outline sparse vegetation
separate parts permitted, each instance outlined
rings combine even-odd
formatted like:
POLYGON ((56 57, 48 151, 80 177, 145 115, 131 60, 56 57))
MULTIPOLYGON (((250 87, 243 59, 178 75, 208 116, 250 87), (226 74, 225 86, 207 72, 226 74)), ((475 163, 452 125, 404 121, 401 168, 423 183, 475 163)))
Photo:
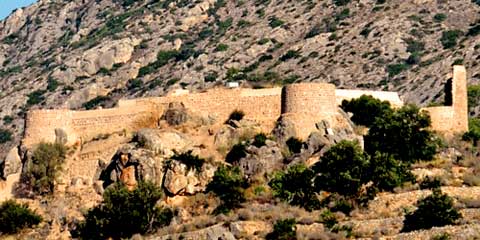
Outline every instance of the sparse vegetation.
POLYGON ((169 209, 163 209, 156 206, 162 195, 161 189, 151 183, 145 182, 140 182, 133 191, 129 191, 124 185, 116 184, 108 188, 103 195, 103 202, 99 205, 89 210, 85 215, 85 220, 79 224, 74 236, 83 239, 105 239, 109 238, 118 239, 128 238, 137 233, 141 234, 150 233, 158 228, 169 224, 173 216, 173 212, 169 209))
POLYGON ((104 107, 106 102, 111 100, 110 97, 106 96, 98 96, 89 101, 82 104, 82 107, 86 109, 86 110, 90 110, 96 108, 97 106, 101 106, 104 107))
POLYGON ((453 207, 453 199, 447 195, 441 192, 440 188, 436 188, 431 195, 423 199, 418 202, 418 208, 414 212, 410 213, 405 216, 404 224, 402 232, 407 232, 422 229, 429 229, 433 227, 439 227, 447 225, 455 224, 457 220, 462 217, 460 213, 453 207))
POLYGON ((207 192, 213 192, 222 200, 222 204, 214 211, 218 214, 223 213, 227 213, 232 209, 240 207, 241 203, 246 202, 245 192, 245 188, 247 188, 248 184, 241 171, 238 167, 226 166, 220 166, 216 171, 212 180, 207 186, 207 192))
POLYGON ((186 165, 188 170, 192 170, 194 169, 198 172, 200 172, 205 162, 205 159, 201 158, 198 156, 193 154, 191 149, 189 151, 182 153, 175 153, 170 159, 178 161, 186 165))
POLYGON ((12 140, 12 134, 9 130, 0 128, 0 144, 2 144, 8 142, 12 140))
POLYGON ((443 46, 444 49, 447 49, 455 47, 457 44, 458 38, 463 34, 462 31, 458 30, 450 30, 442 32, 442 35, 440 41, 443 46))
POLYGON ((278 220, 275 224, 272 232, 268 234, 267 233, 266 239, 269 240, 295 240, 297 239, 296 234, 296 220, 294 219, 286 219, 284 220, 278 220))
POLYGON ((27 169, 23 177, 24 181, 29 185, 34 193, 42 195, 51 194, 54 192, 55 186, 55 180, 61 169, 66 156, 66 147, 57 143, 40 143, 35 149, 30 163, 26 165, 27 169))
POLYGON ((258 148, 259 148, 266 145, 267 136, 263 133, 258 133, 260 134, 255 135, 253 140, 252 145, 258 148))
POLYGON ((5 234, 13 234, 18 232, 26 228, 32 227, 38 224, 42 221, 42 217, 37 214, 28 208, 27 204, 19 204, 12 200, 8 200, 3 202, 0 206, 0 235, 5 234))

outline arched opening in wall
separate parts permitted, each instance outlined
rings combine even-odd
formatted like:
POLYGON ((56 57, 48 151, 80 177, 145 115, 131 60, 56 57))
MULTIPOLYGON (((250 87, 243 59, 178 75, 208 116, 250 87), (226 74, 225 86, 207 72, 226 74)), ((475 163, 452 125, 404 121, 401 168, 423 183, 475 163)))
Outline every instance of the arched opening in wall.
POLYGON ((453 91, 452 82, 452 78, 448 79, 444 87, 445 96, 444 101, 444 105, 447 106, 452 106, 453 104, 453 94, 452 89, 453 91))

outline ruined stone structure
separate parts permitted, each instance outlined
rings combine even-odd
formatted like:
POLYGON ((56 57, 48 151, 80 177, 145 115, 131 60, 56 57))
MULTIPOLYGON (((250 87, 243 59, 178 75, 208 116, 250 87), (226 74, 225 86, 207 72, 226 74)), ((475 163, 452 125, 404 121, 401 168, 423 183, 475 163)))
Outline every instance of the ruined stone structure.
MULTIPOLYGON (((294 123, 297 136, 304 139, 316 128, 316 123, 326 119, 332 127, 336 125, 337 105, 344 99, 349 99, 361 96, 362 94, 371 95, 382 100, 390 101, 395 108, 403 104, 397 93, 391 92, 351 90, 336 90, 334 85, 323 83, 301 83, 288 85, 282 88, 256 89, 213 89, 205 92, 195 93, 182 92, 163 97, 144 98, 129 100, 121 100, 116 108, 85 111, 55 110, 38 110, 30 111, 27 116, 23 146, 30 147, 42 141, 51 142, 59 139, 59 133, 63 133, 64 141, 69 145, 84 141, 88 141, 100 135, 124 131, 131 132, 147 127, 155 127, 170 103, 182 103, 189 110, 199 115, 213 119, 218 123, 222 123, 226 121, 233 110, 243 110, 246 119, 254 120, 261 124, 265 132, 270 131, 274 126, 277 119, 281 116, 294 123)), ((452 92, 453 102, 452 106, 424 108, 431 114, 433 130, 452 134, 468 131, 468 123, 466 77, 465 67, 455 65, 452 83, 452 92)))

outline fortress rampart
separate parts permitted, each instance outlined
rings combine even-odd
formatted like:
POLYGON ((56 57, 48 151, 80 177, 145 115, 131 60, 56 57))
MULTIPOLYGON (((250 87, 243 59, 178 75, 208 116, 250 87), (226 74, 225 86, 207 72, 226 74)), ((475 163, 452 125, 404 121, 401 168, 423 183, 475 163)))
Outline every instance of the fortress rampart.
MULTIPOLYGON (((334 85, 323 83, 301 83, 288 85, 282 88, 256 89, 213 89, 205 92, 170 95, 163 97, 142 98, 129 100, 119 100, 117 108, 82 111, 60 110, 35 110, 28 112, 23 143, 26 147, 30 147, 42 141, 53 142, 61 132, 69 145, 90 140, 102 134, 109 134, 121 131, 134 131, 147 127, 156 127, 160 118, 170 103, 177 102, 183 103, 188 110, 202 116, 213 118, 219 123, 226 121, 233 110, 243 110, 246 119, 255 120, 260 124, 265 132, 270 131, 274 126, 277 119, 281 116, 294 123, 297 137, 305 139, 316 128, 315 124, 323 120, 329 121, 333 127, 336 123, 337 105, 343 100, 359 97, 363 94, 371 95, 382 100, 390 101, 395 108, 404 105, 397 93, 391 92, 351 90, 336 90, 334 85)), ((466 72, 464 67, 455 66, 452 87, 453 105, 449 106, 423 108, 431 114, 433 130, 450 133, 460 133, 468 131, 468 118, 466 80, 466 72)))

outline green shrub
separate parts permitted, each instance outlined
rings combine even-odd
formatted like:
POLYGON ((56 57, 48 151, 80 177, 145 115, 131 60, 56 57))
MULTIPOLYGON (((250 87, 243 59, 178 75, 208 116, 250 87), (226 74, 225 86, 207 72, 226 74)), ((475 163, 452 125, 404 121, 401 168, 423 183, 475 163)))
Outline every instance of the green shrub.
POLYGON ((294 137, 290 137, 286 142, 286 144, 288 148, 291 153, 300 153, 304 143, 299 139, 294 137))
POLYGON ((370 164, 371 172, 370 176, 374 186, 379 190, 389 191, 393 191, 394 188, 402 186, 405 182, 415 182, 415 176, 411 173, 410 168, 410 164, 397 160, 393 156, 389 154, 384 153, 376 152, 371 158, 370 164))
POLYGON ((476 118, 470 118, 469 121, 469 131, 463 134, 462 139, 465 141, 470 141, 474 144, 473 145, 477 146, 477 144, 480 139, 480 119, 476 118))
POLYGON ((280 59, 282 61, 287 61, 291 59, 298 58, 300 55, 299 51, 294 50, 290 50, 286 52, 280 59))
POLYGON ((476 107, 480 105, 480 85, 469 85, 467 89, 468 101, 469 111, 471 111, 476 107))
POLYGON ((204 78, 205 82, 215 82, 217 80, 218 74, 217 72, 209 72, 204 78))
POLYGON ((178 51, 174 50, 164 51, 163 50, 158 52, 156 61, 146 66, 140 68, 139 70, 138 77, 142 77, 149 74, 154 72, 155 71, 159 68, 169 63, 169 61, 178 57, 180 53, 178 51))
POLYGON ((325 226, 328 229, 332 229, 338 222, 337 218, 334 213, 329 210, 326 210, 322 212, 320 216, 320 222, 322 222, 325 226))
POLYGON ((292 218, 291 219, 279 220, 276 222, 271 233, 267 234, 266 239, 269 240, 295 240, 297 239, 296 234, 296 220, 292 218))
POLYGON ((243 111, 239 110, 234 110, 229 116, 228 120, 227 121, 227 122, 232 120, 237 121, 238 121, 242 120, 245 115, 245 113, 243 111))
POLYGON ((176 153, 170 158, 172 159, 180 162, 186 165, 188 170, 196 169, 199 173, 200 172, 205 162, 205 159, 199 157, 199 156, 192 154, 192 149, 188 151, 183 153, 176 153))
POLYGON ((145 182, 139 182, 137 187, 133 191, 129 191, 124 185, 118 184, 113 185, 104 192, 103 198, 103 202, 99 205, 89 210, 85 216, 85 220, 78 225, 78 229, 73 235, 82 239, 105 239, 109 238, 118 239, 130 238, 135 233, 143 234, 153 232, 156 228, 164 226, 169 224, 173 216, 173 212, 169 209, 163 209, 156 206, 157 202, 162 198, 162 192, 160 188, 151 183, 145 182))
POLYGON ((447 225, 455 224, 457 220, 462 217, 460 213, 453 207, 453 199, 447 195, 442 193, 440 189, 433 189, 433 194, 421 200, 417 203, 418 207, 415 211, 406 215, 404 220, 404 224, 402 232, 406 232, 418 230, 423 229, 429 229, 433 227, 439 227, 447 225))
POLYGON ((315 181, 315 185, 319 191, 322 190, 324 191, 337 193, 344 196, 351 197, 355 197, 359 196, 360 191, 363 185, 369 182, 371 176, 369 176, 369 158, 367 154, 363 152, 358 142, 346 141, 344 140, 333 146, 325 153, 321 160, 314 165, 313 169, 317 175, 315 181))
POLYGON ((0 144, 2 144, 8 142, 12 140, 12 134, 9 130, 3 129, 0 128, 0 144))
POLYGON ((391 64, 387 65, 387 71, 389 76, 391 77, 395 76, 408 69, 409 67, 410 66, 404 63, 399 63, 397 64, 391 64))
POLYGON ((315 174, 312 170, 303 165, 299 164, 290 167, 286 172, 280 171, 275 173, 274 177, 270 180, 269 185, 272 188, 273 196, 278 198, 292 205, 301 206, 308 210, 318 209, 320 207, 320 203, 315 193, 315 189, 313 185, 313 181, 315 174))
POLYGON ((420 189, 433 189, 440 188, 441 186, 441 182, 438 178, 434 178, 432 177, 426 176, 419 184, 420 189))
MULTIPOLYGON (((14 118, 12 117, 13 116, 7 115, 3 117, 3 121, 5 125, 11 124, 13 122, 14 118)), ((1 144, 1 139, 2 138, 0 137, 0 142, 1 144)), ((1 136, 1 133, 0 134, 0 135, 1 136)), ((1 130, 0 131, 1 132, 1 130)))
POLYGON ((27 105, 35 105, 40 103, 44 101, 45 99, 45 97, 43 95, 47 92, 44 90, 36 90, 27 95, 28 96, 27 105))
POLYGON ((100 105, 100 106, 105 107, 105 102, 110 101, 111 99, 110 97, 106 96, 98 96, 82 104, 82 107, 86 109, 86 110, 90 110, 95 108, 100 105))
POLYGON ((214 211, 219 214, 222 213, 227 213, 232 209, 240 207, 241 203, 246 202, 245 193, 245 189, 249 186, 241 171, 238 167, 226 166, 220 166, 216 171, 212 180, 207 186, 206 191, 215 193, 222 201, 222 204, 214 211))
POLYGON ((333 3, 337 6, 344 6, 351 2, 351 0, 333 0, 333 3))
POLYGON ((349 112, 353 113, 351 120, 356 124, 365 126, 369 127, 374 123, 375 119, 393 111, 388 101, 382 101, 371 96, 363 95, 359 98, 353 99, 349 101, 345 100, 342 101, 341 107, 345 112, 349 112))
POLYGON ((442 32, 442 35, 440 41, 444 49, 447 49, 455 47, 457 45, 457 41, 459 37, 463 34, 462 31, 458 30, 450 30, 442 32))
POLYGON ((12 200, 7 200, 0 205, 0 235, 5 234, 13 234, 18 232, 25 228, 29 228, 40 223, 42 220, 41 216, 38 215, 34 212, 29 209, 26 204, 19 204, 12 200))
POLYGON ((390 154, 396 159, 405 162, 415 162, 419 160, 431 160, 436 152, 438 141, 429 129, 431 120, 427 113, 421 112, 419 108, 413 105, 407 105, 390 113, 385 114, 381 117, 376 118, 368 133, 365 137, 365 151, 372 155, 377 151, 390 154))
POLYGON ((447 19, 447 15, 443 13, 437 13, 439 14, 435 14, 433 18, 435 22, 442 22, 447 19))
POLYGON ((48 77, 47 84, 47 90, 51 92, 55 91, 58 88, 59 84, 57 80, 52 77, 48 77))
POLYGON ((220 52, 227 51, 229 47, 228 45, 224 44, 219 44, 215 49, 216 52, 220 52))
POLYGON ((283 22, 282 20, 277 18, 277 17, 274 16, 270 18, 269 26, 272 28, 276 28, 282 26, 284 24, 284 20, 283 22))
POLYGON ((235 144, 227 154, 226 157, 226 162, 232 164, 238 163, 242 158, 246 157, 246 147, 244 144, 240 143, 236 144, 235 144))
POLYGON ((62 168, 62 166, 66 156, 66 147, 61 144, 55 143, 41 143, 34 149, 33 155, 31 159, 31 163, 27 164, 27 169, 25 175, 23 176, 26 183, 28 183, 34 192, 41 195, 54 193, 54 187, 55 179, 62 168))
POLYGON ((260 134, 255 135, 252 144, 253 145, 258 148, 259 148, 266 145, 267 136, 263 133, 258 133, 260 134))

